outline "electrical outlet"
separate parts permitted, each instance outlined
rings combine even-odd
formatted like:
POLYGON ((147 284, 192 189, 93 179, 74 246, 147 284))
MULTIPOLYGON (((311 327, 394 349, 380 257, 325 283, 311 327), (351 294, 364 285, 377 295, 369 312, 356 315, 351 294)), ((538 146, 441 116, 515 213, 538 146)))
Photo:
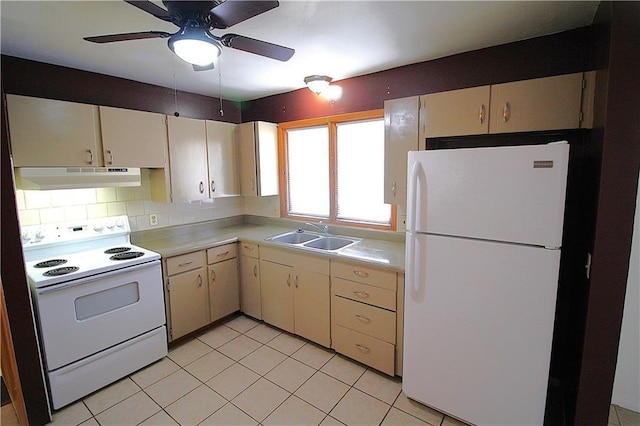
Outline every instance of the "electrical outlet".
POLYGON ((157 214, 151 214, 149 217, 149 222, 151 226, 155 226, 158 225, 158 218, 157 214))

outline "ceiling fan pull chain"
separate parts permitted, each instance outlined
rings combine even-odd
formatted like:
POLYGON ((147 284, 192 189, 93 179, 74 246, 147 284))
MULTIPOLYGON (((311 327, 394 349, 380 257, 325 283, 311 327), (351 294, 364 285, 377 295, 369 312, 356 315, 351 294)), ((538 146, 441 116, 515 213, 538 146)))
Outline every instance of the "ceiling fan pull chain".
POLYGON ((174 89, 174 99, 175 107, 174 116, 179 117, 178 107, 177 94, 177 87, 175 69, 175 59, 174 55, 171 55, 171 62, 173 79, 174 89))
POLYGON ((219 84, 219 92, 220 108, 219 112, 221 117, 225 116, 224 115, 223 105, 222 90, 222 78, 221 73, 222 75, 221 68, 221 62, 222 62, 219 58, 218 63, 219 84))

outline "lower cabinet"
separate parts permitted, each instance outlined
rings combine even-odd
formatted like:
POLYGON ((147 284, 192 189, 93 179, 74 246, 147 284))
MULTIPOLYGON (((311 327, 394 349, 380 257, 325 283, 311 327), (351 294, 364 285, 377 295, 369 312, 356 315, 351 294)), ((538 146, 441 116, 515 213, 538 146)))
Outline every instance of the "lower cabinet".
POLYGON ((169 341, 177 339, 201 328, 215 321, 239 310, 238 272, 236 243, 234 243, 162 259, 165 278, 165 294, 166 298, 169 341))
POLYGON ((240 307, 238 279, 237 245, 234 243, 207 249, 208 271, 208 277, 209 281, 208 286, 210 321, 212 322, 239 311, 240 307))
POLYGON ((268 247, 261 247, 260 256, 262 311, 263 321, 282 329, 301 336, 326 347, 331 345, 330 310, 330 280, 329 276, 330 266, 329 260, 323 257, 289 252, 268 247))
POLYGON ((209 310, 206 261, 206 255, 204 251, 198 251, 168 258, 164 260, 165 272, 167 310, 169 341, 174 340, 202 327, 206 326, 209 322, 210 314, 209 310))
POLYGON ((239 243, 240 259, 240 308, 243 313, 257 319, 262 319, 261 292, 260 276, 259 245, 246 242, 239 243))
POLYGON ((396 374, 396 347, 398 334, 397 319, 397 273, 389 271, 380 270, 340 261, 332 261, 332 347, 336 351, 390 375, 396 374))

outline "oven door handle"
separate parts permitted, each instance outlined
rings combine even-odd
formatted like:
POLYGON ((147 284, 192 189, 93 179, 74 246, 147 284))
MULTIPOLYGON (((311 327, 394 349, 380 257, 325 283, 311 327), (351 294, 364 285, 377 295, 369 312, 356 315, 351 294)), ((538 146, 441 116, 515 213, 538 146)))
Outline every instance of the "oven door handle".
POLYGON ((95 281, 104 279, 116 275, 140 269, 160 266, 160 260, 156 259, 148 262, 114 270, 73 280, 71 281, 53 285, 42 288, 37 288, 36 290, 38 294, 44 294, 68 288, 89 283, 95 281))

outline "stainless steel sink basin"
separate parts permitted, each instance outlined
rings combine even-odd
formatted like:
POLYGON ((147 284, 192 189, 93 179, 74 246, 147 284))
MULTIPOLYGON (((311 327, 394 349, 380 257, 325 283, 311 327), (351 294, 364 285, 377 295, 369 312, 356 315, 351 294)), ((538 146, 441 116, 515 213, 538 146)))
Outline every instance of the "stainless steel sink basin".
POLYGON ((321 251, 337 251, 351 245, 355 244, 361 240, 358 238, 326 235, 302 230, 297 230, 266 238, 267 241, 283 244, 300 248, 321 251))
POLYGON ((323 250, 331 251, 340 249, 355 243, 356 241, 352 239, 343 238, 339 237, 323 237, 303 244, 304 247, 313 248, 323 250))
POLYGON ((309 242, 320 238, 319 236, 314 234, 294 231, 292 232, 273 237, 267 239, 274 242, 289 244, 299 244, 309 242))

